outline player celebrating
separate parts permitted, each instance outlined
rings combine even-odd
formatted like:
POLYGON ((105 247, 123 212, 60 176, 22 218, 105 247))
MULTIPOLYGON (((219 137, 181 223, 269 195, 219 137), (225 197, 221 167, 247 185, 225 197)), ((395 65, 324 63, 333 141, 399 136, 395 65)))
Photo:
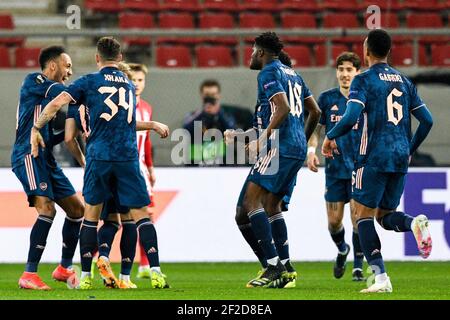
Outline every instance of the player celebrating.
POLYGON ((25 79, 20 91, 20 99, 17 112, 16 139, 14 144, 11 158, 13 171, 22 184, 30 206, 35 208, 38 213, 38 217, 31 231, 29 252, 25 271, 19 279, 19 287, 27 289, 50 290, 49 286, 45 284, 37 274, 38 265, 45 247, 49 231, 56 213, 55 202, 67 213, 62 232, 63 236, 63 246, 61 264, 52 272, 52 277, 59 281, 76 280, 74 272, 71 268, 72 260, 76 247, 84 208, 72 185, 56 162, 52 154, 52 146, 61 142, 63 136, 53 137, 52 122, 45 126, 40 127, 47 148, 39 153, 39 157, 31 157, 30 132, 44 106, 51 100, 60 94, 65 88, 63 84, 72 74, 72 63, 70 57, 62 46, 53 46, 42 49, 39 58, 42 73, 31 73, 25 79))
MULTIPOLYGON (((150 207, 154 206, 153 189, 156 179, 152 157, 152 146, 149 131, 138 131, 137 136, 138 148, 141 171, 146 183, 148 193, 150 197, 151 201, 150 207)), ((141 96, 145 88, 146 78, 148 71, 146 65, 130 63, 131 78, 136 89, 136 98, 137 102, 136 107, 136 121, 151 121, 153 112, 152 106, 145 101, 141 96)), ((161 273, 159 262, 159 255, 157 242, 156 231, 152 231, 152 246, 154 249, 151 253, 151 260, 147 260, 147 255, 143 247, 140 244, 140 263, 137 276, 139 278, 151 278, 152 270, 155 271, 155 276, 159 273, 161 273)), ((153 223, 152 228, 154 229, 153 223)))
MULTIPOLYGON (((357 140, 358 125, 355 125, 351 133, 341 137, 337 141, 340 151, 333 159, 326 159, 325 169, 326 181, 325 197, 328 219, 328 229, 332 239, 338 248, 338 252, 334 267, 334 277, 339 279, 343 276, 346 268, 346 260, 351 247, 345 242, 345 231, 342 223, 345 203, 350 202, 351 192, 351 180, 354 162, 354 146, 357 140)), ((320 122, 308 144, 307 164, 311 171, 317 172, 318 158, 315 153, 320 137, 321 128, 325 125, 325 132, 329 131, 338 123, 345 111, 351 82, 355 76, 360 73, 361 62, 359 57, 355 54, 350 52, 344 52, 336 58, 336 76, 340 87, 325 91, 319 96, 318 104, 322 112, 320 122)), ((352 239, 354 251, 354 259, 352 275, 354 281, 364 281, 362 269, 364 256, 360 245, 353 205, 350 206, 353 229, 352 239)))
MULTIPOLYGON (((255 252, 259 244, 268 266, 260 277, 249 282, 246 286, 253 287, 263 287, 278 288, 289 287, 291 282, 286 271, 286 267, 290 267, 287 229, 282 213, 282 198, 291 193, 296 180, 296 176, 306 156, 306 143, 315 128, 320 116, 320 111, 304 81, 295 71, 284 65, 278 60, 278 56, 283 46, 277 35, 271 31, 262 34, 255 39, 250 68, 254 70, 261 70, 258 76, 258 106, 255 115, 255 126, 253 130, 257 130, 259 137, 248 144, 249 154, 256 154, 264 147, 267 151, 266 156, 260 156, 250 172, 245 183, 238 202, 236 220, 244 237, 255 252), (276 173, 266 172, 268 167, 279 160, 279 169, 276 173), (310 113, 304 129, 303 110, 303 104, 310 113), (275 135, 279 135, 279 146, 272 142, 275 135), (269 136, 271 140, 265 144, 269 136)), ((228 143, 238 135, 235 131, 227 131, 225 136, 228 143)))
MULTIPOLYGON (((146 189, 144 180, 140 172, 136 140, 135 99, 134 86, 118 68, 118 63, 123 59, 119 42, 111 37, 103 37, 97 42, 96 62, 100 71, 83 76, 67 88, 65 92, 49 103, 42 113, 32 130, 31 142, 33 155, 38 152, 39 145, 42 145, 42 138, 37 130, 44 126, 64 104, 71 102, 83 104, 89 107, 90 132, 86 150, 86 168, 84 178, 83 194, 85 198, 86 204, 80 235, 80 253, 82 265, 82 280, 89 276, 92 259, 97 243, 97 225, 104 202, 108 200, 113 191, 117 193, 117 200, 121 205, 131 208, 130 212, 136 223, 140 239, 148 255, 152 251, 151 242, 152 223, 148 217, 147 208, 150 202, 146 189)), ((117 288, 118 281, 111 269, 109 259, 100 255, 97 263, 106 286, 117 288)), ((162 136, 167 137, 169 132, 165 126, 162 136)), ((164 281, 160 284, 165 285, 164 281)))
POLYGON ((375 217, 384 229, 399 232, 413 232, 417 242, 420 255, 426 259, 431 252, 432 242, 428 227, 428 219, 424 214, 414 218, 402 212, 396 211, 403 190, 410 157, 427 136, 432 126, 432 116, 422 99, 418 96, 415 86, 401 73, 387 64, 387 57, 391 48, 391 39, 387 32, 378 28, 370 32, 364 42, 364 58, 370 69, 354 77, 351 86, 346 111, 340 122, 328 132, 322 147, 322 154, 327 157, 333 157, 333 153, 339 153, 335 139, 347 133, 357 123, 359 116, 363 111, 364 123, 354 171, 353 197, 362 250, 375 275, 375 283, 360 292, 366 293, 375 292, 392 292, 392 285, 386 272, 381 252, 381 244, 375 228, 373 218, 375 217), (419 120, 419 126, 411 139, 411 114, 419 120))

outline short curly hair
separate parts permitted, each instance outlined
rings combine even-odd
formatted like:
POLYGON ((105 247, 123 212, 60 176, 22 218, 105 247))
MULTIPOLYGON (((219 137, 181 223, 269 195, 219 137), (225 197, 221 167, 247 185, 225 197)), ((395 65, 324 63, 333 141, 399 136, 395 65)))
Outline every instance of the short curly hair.
POLYGON ((259 35, 259 36, 255 38, 255 45, 264 49, 265 49, 278 56, 284 46, 282 42, 276 34, 277 33, 271 32, 266 32, 259 35))

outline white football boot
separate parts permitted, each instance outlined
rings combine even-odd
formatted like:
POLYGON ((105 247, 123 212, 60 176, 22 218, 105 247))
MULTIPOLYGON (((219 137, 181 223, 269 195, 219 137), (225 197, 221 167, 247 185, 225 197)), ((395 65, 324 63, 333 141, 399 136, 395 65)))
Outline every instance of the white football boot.
POLYGON ((416 240, 419 251, 422 258, 426 259, 430 255, 432 248, 432 241, 430 233, 428 229, 428 223, 429 225, 428 219, 425 215, 421 214, 414 218, 411 227, 413 233, 416 240))

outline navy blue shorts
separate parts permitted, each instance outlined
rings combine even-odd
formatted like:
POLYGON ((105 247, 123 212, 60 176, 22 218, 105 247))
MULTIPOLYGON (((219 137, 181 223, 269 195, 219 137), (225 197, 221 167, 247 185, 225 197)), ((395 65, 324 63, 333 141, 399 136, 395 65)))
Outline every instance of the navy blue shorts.
POLYGON ((118 197, 117 190, 113 190, 108 200, 104 202, 102 209, 102 211, 100 217, 101 220, 105 220, 107 219, 109 214, 114 214, 118 213, 121 214, 125 214, 129 212, 130 208, 128 207, 123 206, 117 201, 118 197))
POLYGON ((122 206, 132 208, 139 208, 149 206, 150 202, 144 178, 141 173, 138 160, 134 161, 102 161, 89 159, 86 163, 86 167, 84 177, 83 195, 86 202, 91 205, 95 205, 106 202, 110 199, 112 194, 116 194, 115 200, 122 206))
POLYGON ((248 182, 250 181, 260 186, 271 193, 278 195, 282 200, 282 207, 283 211, 287 211, 291 196, 297 180, 297 174, 303 164, 304 160, 282 157, 277 157, 277 155, 269 152, 267 156, 259 159, 251 169, 242 189, 239 197, 237 206, 242 208, 242 205, 247 187, 248 182), (277 161, 273 170, 270 169, 271 163, 277 161))
POLYGON ((324 197, 327 202, 342 202, 346 203, 350 201, 352 190, 352 183, 351 179, 341 179, 333 177, 326 175, 326 184, 325 193, 324 197))
POLYGON ((379 208, 387 210, 393 210, 397 208, 400 202, 401 197, 404 190, 406 173, 392 173, 376 172, 373 168, 366 166, 368 167, 362 167, 353 172, 352 185, 352 198, 365 206, 371 208, 379 208))
POLYGON ((59 166, 52 166, 48 164, 44 157, 33 158, 30 154, 25 156, 23 164, 13 168, 13 171, 22 184, 24 190, 27 195, 30 208, 34 206, 34 196, 42 196, 50 199, 55 202, 75 194, 75 191, 72 185, 59 166))

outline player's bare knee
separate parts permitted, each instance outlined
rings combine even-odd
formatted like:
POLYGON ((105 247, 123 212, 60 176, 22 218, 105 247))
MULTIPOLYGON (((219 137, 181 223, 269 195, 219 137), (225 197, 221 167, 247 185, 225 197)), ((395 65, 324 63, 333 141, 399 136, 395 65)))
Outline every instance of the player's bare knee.
POLYGON ((34 203, 34 205, 37 211, 40 215, 47 216, 53 218, 54 218, 56 214, 56 210, 55 205, 53 201, 47 198, 40 197, 36 197, 34 203))
POLYGON ((235 220, 237 225, 242 225, 250 223, 250 221, 248 217, 246 212, 243 207, 236 207, 236 211, 235 220))
POLYGON ((134 221, 137 222, 142 219, 147 218, 149 218, 148 213, 147 207, 143 207, 141 208, 131 209, 130 212, 130 214, 134 221))

